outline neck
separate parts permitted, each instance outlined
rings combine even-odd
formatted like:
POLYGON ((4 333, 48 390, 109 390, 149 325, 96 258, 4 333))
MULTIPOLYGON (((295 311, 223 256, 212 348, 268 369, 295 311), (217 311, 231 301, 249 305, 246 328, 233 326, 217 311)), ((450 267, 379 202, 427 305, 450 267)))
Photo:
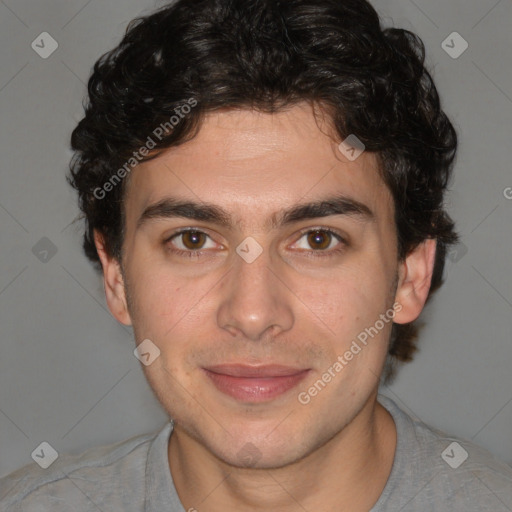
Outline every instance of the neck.
POLYGON ((202 445, 177 426, 172 434, 168 452, 171 472, 179 497, 186 510, 217 512, 229 510, 290 512, 300 510, 319 510, 343 512, 367 512, 377 501, 384 488, 392 467, 396 444, 396 429, 391 415, 376 402, 376 392, 370 398, 358 415, 344 428, 318 449, 292 464, 277 468, 267 469, 236 468, 218 459, 202 445))

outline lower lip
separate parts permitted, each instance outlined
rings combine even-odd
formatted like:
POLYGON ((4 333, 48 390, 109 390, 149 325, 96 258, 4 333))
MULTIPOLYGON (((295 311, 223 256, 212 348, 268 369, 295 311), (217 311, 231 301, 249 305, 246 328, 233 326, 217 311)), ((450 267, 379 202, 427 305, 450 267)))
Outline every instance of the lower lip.
POLYGON ((282 395, 296 386, 305 378, 309 370, 305 370, 296 374, 286 376, 266 377, 256 377, 252 378, 240 377, 216 373, 206 370, 206 374, 212 381, 218 390, 227 395, 240 401, 256 403, 268 401, 282 395))

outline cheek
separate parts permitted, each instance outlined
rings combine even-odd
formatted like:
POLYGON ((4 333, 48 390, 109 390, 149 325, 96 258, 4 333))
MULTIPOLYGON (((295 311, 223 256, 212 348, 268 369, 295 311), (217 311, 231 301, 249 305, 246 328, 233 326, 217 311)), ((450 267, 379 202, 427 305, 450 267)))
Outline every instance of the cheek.
MULTIPOLYGON (((312 330, 316 323, 319 330, 329 337, 329 343, 336 352, 344 351, 358 335, 375 324, 379 319, 389 308, 389 282, 385 279, 381 269, 372 271, 368 267, 347 267, 337 273, 333 272, 329 279, 313 280, 303 278, 296 280, 291 288, 297 291, 296 295, 299 299, 297 312, 302 311, 303 318, 298 321, 307 329, 307 322, 312 330)), ((389 330, 387 323, 379 334, 379 338, 386 337, 389 330)))
POLYGON ((289 287, 293 290, 297 290, 297 295, 309 309, 319 314, 323 318, 333 321, 339 320, 349 321, 357 316, 364 315, 378 309, 384 305, 387 289, 379 274, 367 267, 348 267, 333 269, 328 276, 321 279, 316 279, 299 275, 289 287))
POLYGON ((194 313, 194 306, 200 301, 202 288, 198 283, 194 286, 184 281, 179 275, 173 274, 156 265, 146 265, 144 269, 132 269, 129 289, 131 300, 131 314, 136 334, 149 337, 161 338, 175 327, 181 318, 194 313))

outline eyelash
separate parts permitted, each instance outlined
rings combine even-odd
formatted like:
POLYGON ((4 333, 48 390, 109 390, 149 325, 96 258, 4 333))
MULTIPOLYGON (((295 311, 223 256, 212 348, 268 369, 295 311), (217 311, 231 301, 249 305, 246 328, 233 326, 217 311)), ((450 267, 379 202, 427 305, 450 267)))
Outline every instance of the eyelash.
MULTIPOLYGON (((169 251, 179 256, 182 256, 190 258, 198 258, 203 255, 203 251, 199 250, 193 250, 183 251, 185 250, 171 248, 169 251)), ((164 245, 167 246, 174 238, 178 237, 183 234, 191 231, 193 232, 205 234, 206 236, 210 236, 203 231, 197 228, 188 228, 182 229, 174 233, 170 236, 164 240, 164 245)))
POLYGON ((321 250, 300 250, 303 251, 307 254, 307 257, 314 258, 322 258, 333 257, 339 254, 344 251, 348 243, 342 235, 336 231, 332 229, 319 226, 312 228, 307 228, 300 231, 300 236, 297 241, 301 239, 304 235, 318 231, 329 234, 340 242, 339 246, 335 249, 321 250))
MULTIPOLYGON (((297 241, 301 239, 304 235, 318 231, 332 235, 336 239, 341 243, 341 247, 336 249, 324 250, 301 250, 301 252, 307 252, 307 257, 318 258, 332 257, 342 252, 344 248, 348 244, 341 234, 334 230, 329 228, 325 228, 320 226, 321 227, 309 228, 300 231, 300 236, 297 241)), ((191 227, 179 230, 168 237, 163 242, 166 246, 175 238, 190 231, 203 234, 210 238, 209 235, 200 229, 191 227)), ((189 250, 187 251, 173 248, 169 251, 177 255, 192 258, 198 258, 202 256, 205 251, 197 250, 189 250)))

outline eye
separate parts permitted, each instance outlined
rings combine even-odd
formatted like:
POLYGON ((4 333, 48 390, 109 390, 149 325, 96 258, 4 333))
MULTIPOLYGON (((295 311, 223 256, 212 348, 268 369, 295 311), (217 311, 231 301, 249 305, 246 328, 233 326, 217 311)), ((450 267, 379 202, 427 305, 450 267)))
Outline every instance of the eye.
POLYGON ((189 256, 202 254, 199 251, 203 249, 210 249, 215 248, 215 244, 207 234, 197 229, 183 229, 165 240, 165 245, 171 245, 171 251, 180 254, 185 254, 189 256), (208 244, 208 239, 211 242, 208 244))
MULTIPOLYGON (((301 233, 303 234, 295 244, 299 249, 304 250, 311 251, 312 248, 315 253, 324 252, 328 253, 327 255, 341 251, 346 244, 344 238, 339 234, 331 229, 321 228, 314 228, 301 233), (332 249, 338 245, 342 246, 340 248, 332 249)), ((325 255, 317 254, 315 256, 323 256, 325 255)))

